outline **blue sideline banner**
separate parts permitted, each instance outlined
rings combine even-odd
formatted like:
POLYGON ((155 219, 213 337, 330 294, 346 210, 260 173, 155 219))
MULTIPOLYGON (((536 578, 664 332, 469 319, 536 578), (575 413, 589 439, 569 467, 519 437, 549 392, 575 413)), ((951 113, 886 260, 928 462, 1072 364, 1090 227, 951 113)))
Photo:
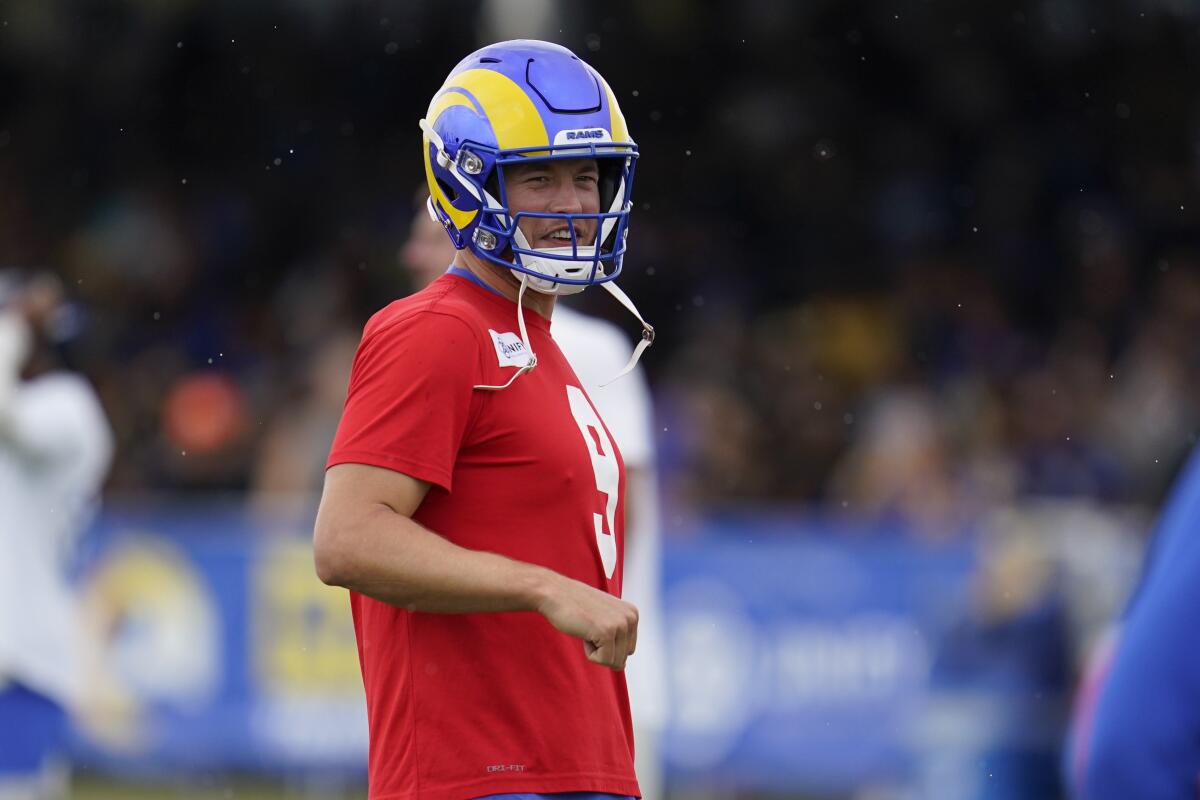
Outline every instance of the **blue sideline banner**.
POLYGON ((80 587, 87 645, 88 687, 84 707, 77 720, 76 758, 83 763, 110 769, 141 772, 237 768, 256 770, 362 770, 367 746, 365 709, 347 593, 321 585, 314 574, 305 521, 273 520, 265 525, 237 506, 219 510, 169 509, 107 514, 98 525, 82 570, 80 587))
POLYGON ((911 784, 915 757, 914 740, 931 687, 938 636, 966 601, 973 557, 965 546, 920 546, 898 535, 862 536, 862 531, 838 531, 816 520, 742 518, 709 521, 696 537, 673 544, 668 554, 664 596, 672 695, 666 751, 672 774, 690 785, 843 791, 871 782, 911 784))
MULTIPOLYGON (((695 535, 669 543, 664 560, 663 595, 669 659, 671 720, 664 747, 670 773, 686 784, 835 789, 901 776, 912 768, 914 731, 928 700, 939 637, 966 600, 973 559, 967 546, 919 546, 899 536, 848 537, 821 521, 751 517, 708 521, 695 535)), ((88 699, 77 721, 75 752, 79 763, 103 769, 140 772, 226 769, 360 773, 366 761, 366 723, 347 593, 320 585, 313 573, 306 520, 261 522, 241 508, 188 510, 167 507, 108 512, 92 536, 79 581, 87 638, 88 699)))

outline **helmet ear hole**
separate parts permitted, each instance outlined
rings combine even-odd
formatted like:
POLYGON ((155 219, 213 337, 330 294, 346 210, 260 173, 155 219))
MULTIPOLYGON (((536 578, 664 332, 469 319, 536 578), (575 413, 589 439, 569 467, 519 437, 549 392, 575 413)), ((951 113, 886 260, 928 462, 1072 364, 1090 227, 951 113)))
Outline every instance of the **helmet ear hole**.
POLYGON ((441 190, 450 201, 452 203, 457 202, 460 193, 451 185, 439 177, 435 179, 441 190))
POLYGON ((616 198, 617 191, 620 189, 623 176, 623 159, 608 157, 597 159, 599 174, 599 180, 600 210, 606 212, 611 208, 616 198))
POLYGON ((613 224, 606 237, 600 243, 600 252, 606 254, 610 254, 615 252, 618 244, 616 240, 618 233, 622 226, 613 224))
POLYGON ((499 190, 500 176, 503 170, 503 166, 498 166, 488 177, 484 185, 484 190, 494 198, 500 199, 501 195, 499 190))

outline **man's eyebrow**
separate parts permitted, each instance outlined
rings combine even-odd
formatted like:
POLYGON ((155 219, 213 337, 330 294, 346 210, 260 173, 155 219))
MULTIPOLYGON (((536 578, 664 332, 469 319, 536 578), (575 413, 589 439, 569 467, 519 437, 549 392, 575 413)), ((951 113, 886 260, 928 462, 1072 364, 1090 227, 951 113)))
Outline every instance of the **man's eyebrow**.
POLYGON ((553 160, 543 159, 542 160, 523 162, 519 162, 515 165, 520 169, 529 170, 542 170, 551 169, 553 166, 553 160))

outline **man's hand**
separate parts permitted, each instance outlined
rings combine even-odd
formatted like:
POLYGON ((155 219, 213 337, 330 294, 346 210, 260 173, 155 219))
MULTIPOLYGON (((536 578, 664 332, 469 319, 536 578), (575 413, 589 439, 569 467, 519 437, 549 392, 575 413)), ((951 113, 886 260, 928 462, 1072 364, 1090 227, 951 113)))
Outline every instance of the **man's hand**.
POLYGON ((634 605, 583 583, 557 575, 558 580, 553 581, 537 609, 557 629, 583 641, 586 657, 591 661, 618 671, 623 670, 627 657, 635 651, 637 639, 638 611, 634 605))

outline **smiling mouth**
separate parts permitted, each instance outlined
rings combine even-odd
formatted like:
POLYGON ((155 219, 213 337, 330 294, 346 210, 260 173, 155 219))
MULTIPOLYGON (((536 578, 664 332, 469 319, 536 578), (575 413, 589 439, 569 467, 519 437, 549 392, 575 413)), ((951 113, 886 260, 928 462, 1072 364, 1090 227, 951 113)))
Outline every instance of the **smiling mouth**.
MULTIPOLYGON (((539 241, 546 244, 543 246, 562 247, 570 246, 572 242, 569 230, 565 228, 561 228, 544 234, 539 237, 539 241)), ((579 247, 587 246, 591 247, 592 241, 592 237, 583 230, 576 228, 575 231, 576 241, 579 247)))

